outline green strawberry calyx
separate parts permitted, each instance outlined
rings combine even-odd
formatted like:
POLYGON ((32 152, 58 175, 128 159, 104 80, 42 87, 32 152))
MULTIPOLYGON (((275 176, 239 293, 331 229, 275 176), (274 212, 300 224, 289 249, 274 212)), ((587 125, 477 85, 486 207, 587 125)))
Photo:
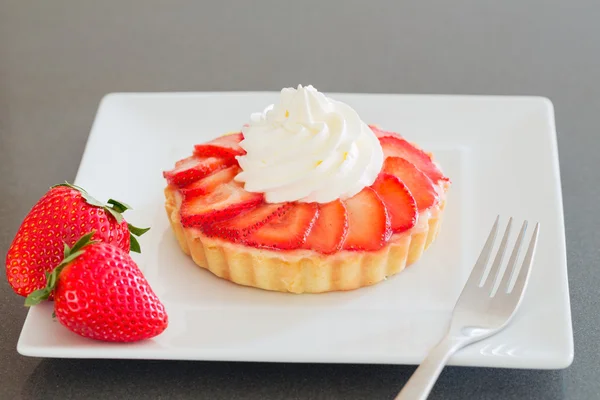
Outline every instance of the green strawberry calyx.
MULTIPOLYGON (((113 216, 119 224, 124 220, 122 213, 129 209, 133 208, 125 203, 113 199, 109 199, 106 204, 104 204, 93 197, 84 189, 79 186, 66 182, 52 187, 59 187, 64 186, 79 191, 86 202, 93 206, 100 207, 113 216)), ((139 228, 127 223, 130 236, 130 251, 140 253, 141 251, 140 245, 137 238, 147 232, 151 228, 139 228)))
POLYGON ((64 260, 50 272, 46 272, 46 287, 34 291, 28 295, 25 301, 25 306, 31 306, 36 305, 48 299, 55 288, 58 280, 58 277, 65 266, 66 266, 82 254, 84 253, 83 249, 84 247, 94 243, 98 243, 98 241, 93 241, 91 240, 95 232, 95 230, 83 236, 70 248, 65 242, 64 247, 64 260))

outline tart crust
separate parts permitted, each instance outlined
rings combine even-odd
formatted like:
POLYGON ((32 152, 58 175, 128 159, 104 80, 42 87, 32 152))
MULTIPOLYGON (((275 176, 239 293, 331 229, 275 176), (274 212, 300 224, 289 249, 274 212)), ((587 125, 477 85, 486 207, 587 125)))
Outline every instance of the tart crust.
POLYGON ((367 252, 351 251, 342 251, 329 255, 325 255, 309 250, 277 251, 250 247, 207 236, 198 229, 183 227, 180 221, 181 196, 175 187, 169 185, 165 190, 165 208, 171 225, 181 249, 199 266, 208 270, 218 277, 243 285, 274 291, 297 293, 316 293, 351 290, 375 284, 399 272, 419 259, 424 251, 435 239, 440 229, 445 201, 445 193, 441 193, 441 200, 438 205, 420 214, 417 225, 410 230, 393 236, 388 244, 380 250, 367 252))

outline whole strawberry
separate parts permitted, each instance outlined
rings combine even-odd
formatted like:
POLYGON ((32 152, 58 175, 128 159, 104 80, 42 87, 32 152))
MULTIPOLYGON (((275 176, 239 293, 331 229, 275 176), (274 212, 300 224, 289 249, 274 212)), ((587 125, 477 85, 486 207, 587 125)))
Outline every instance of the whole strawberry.
POLYGON ((59 321, 70 330, 82 336, 98 340, 117 342, 131 342, 151 338, 163 332, 168 324, 168 318, 163 305, 152 290, 142 273, 128 253, 110 244, 91 241, 93 232, 82 237, 72 248, 66 247, 64 260, 49 274, 47 286, 32 293, 27 297, 25 304, 29 306, 37 304, 49 298, 50 294, 54 294, 54 312, 59 321))
POLYGON ((63 247, 65 243, 71 247, 82 235, 95 230, 93 239, 111 244, 126 251, 140 251, 139 245, 133 234, 138 236, 149 230, 134 227, 126 222, 120 214, 131 207, 112 199, 108 200, 108 204, 103 204, 93 198, 82 188, 66 183, 51 188, 34 206, 23 221, 8 251, 6 258, 6 272, 8 281, 15 292, 25 297, 35 290, 42 288, 46 285, 45 273, 53 270, 63 260, 63 247))

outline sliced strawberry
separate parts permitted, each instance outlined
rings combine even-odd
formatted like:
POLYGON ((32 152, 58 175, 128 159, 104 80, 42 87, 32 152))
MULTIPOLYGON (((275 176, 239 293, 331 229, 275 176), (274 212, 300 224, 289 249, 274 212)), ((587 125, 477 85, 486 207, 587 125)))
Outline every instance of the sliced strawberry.
POLYGON ((207 194, 213 191, 221 184, 230 182, 240 172, 240 168, 236 165, 233 165, 224 169, 217 170, 204 178, 182 188, 181 193, 187 197, 195 196, 207 194))
POLYGON ((215 223, 205 228, 205 233, 210 236, 215 236, 235 242, 242 240, 248 235, 264 225, 274 218, 280 217, 291 208, 291 203, 281 203, 271 204, 265 203, 255 208, 247 210, 233 218, 215 223))
POLYGON ((398 233, 412 228, 416 224, 417 214, 416 202, 406 185, 397 177, 383 172, 382 172, 372 186, 384 203, 390 216, 391 228, 394 233, 398 233))
POLYGON ((219 185, 213 192, 206 195, 185 197, 180 210, 182 225, 187 227, 192 226, 205 226, 221 220, 231 218, 239 214, 243 211, 255 207, 263 201, 263 195, 259 193, 253 193, 245 191, 241 185, 234 182, 219 185))
POLYGON ((394 136, 386 136, 379 139, 385 157, 400 157, 409 161, 422 171, 435 183, 441 180, 448 180, 439 169, 428 154, 421 150, 415 147, 407 141, 400 137, 394 136))
POLYGON ((391 236, 390 219, 384 204, 377 194, 373 189, 367 187, 351 198, 344 201, 345 206, 348 214, 348 233, 343 246, 344 250, 377 250, 383 247, 391 236))
POLYGON ((247 245, 257 247, 284 250, 288 250, 302 248, 311 229, 318 215, 318 207, 316 203, 290 203, 291 207, 280 216, 274 218, 266 224, 249 235, 245 241, 247 245))
POLYGON ((381 129, 375 125, 369 125, 369 126, 377 138, 381 138, 391 136, 397 137, 401 138, 401 135, 397 133, 390 131, 385 131, 381 129))
POLYGON ((224 135, 206 143, 195 145, 195 155, 205 157, 214 157, 233 158, 236 156, 246 154, 245 150, 238 144, 243 138, 243 133, 236 133, 234 134, 224 135))
POLYGON ((198 180, 203 178, 216 170, 224 168, 232 164, 234 161, 221 158, 211 157, 206 157, 206 158, 194 156, 191 156, 177 162, 172 170, 163 172, 163 175, 170 184, 182 187, 190 184, 198 180))
POLYGON ((399 178, 408 188, 415 200, 419 211, 427 209, 437 203, 439 199, 432 181, 420 170, 412 163, 403 158, 397 157, 389 157, 384 161, 383 172, 393 175, 399 178))
POLYGON ((326 254, 331 254, 341 249, 347 234, 348 228, 348 216, 344 205, 339 199, 329 203, 319 205, 319 211, 318 216, 307 238, 304 248, 314 250, 326 254))

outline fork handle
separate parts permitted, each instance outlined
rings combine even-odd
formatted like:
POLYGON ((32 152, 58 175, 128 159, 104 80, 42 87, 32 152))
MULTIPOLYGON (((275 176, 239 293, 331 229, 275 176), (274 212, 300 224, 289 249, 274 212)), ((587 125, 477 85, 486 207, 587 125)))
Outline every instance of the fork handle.
POLYGON ((394 400, 422 400, 426 399, 433 387, 450 356, 455 352, 468 343, 464 338, 453 338, 447 335, 434 347, 416 370, 398 395, 394 400))

